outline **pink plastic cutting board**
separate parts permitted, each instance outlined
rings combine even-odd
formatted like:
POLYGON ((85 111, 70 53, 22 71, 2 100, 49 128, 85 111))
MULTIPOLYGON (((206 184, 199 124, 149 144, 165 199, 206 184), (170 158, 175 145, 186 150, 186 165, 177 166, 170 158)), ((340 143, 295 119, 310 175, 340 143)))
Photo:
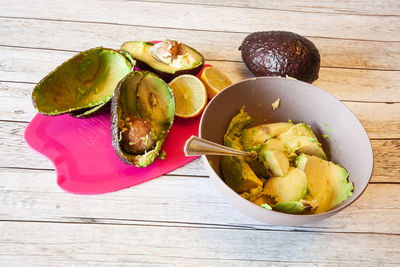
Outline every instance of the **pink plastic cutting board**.
POLYGON ((175 117, 174 122, 162 148, 166 153, 166 159, 162 160, 157 158, 154 163, 144 169, 125 164, 119 159, 112 145, 110 125, 110 113, 107 111, 92 118, 84 119, 79 119, 66 115, 55 116, 51 117, 37 114, 26 128, 24 136, 26 141, 31 147, 47 157, 53 162, 57 173, 57 183, 63 189, 69 192, 79 194, 97 194, 110 192, 130 187, 160 176, 186 164, 197 157, 185 157, 183 150, 186 140, 192 135, 198 135, 200 116, 189 119, 183 119, 175 117))
POLYGON ((152 164, 144 169, 122 163, 113 148, 111 139, 110 120, 109 111, 104 113, 90 119, 79 119, 66 115, 50 117, 39 114, 35 116, 26 129, 25 134, 25 140, 31 147, 47 157, 52 161, 57 172, 57 182, 60 187, 69 192, 79 194, 96 194, 110 192, 126 188, 150 180, 173 170, 191 161, 195 157, 185 157, 183 150, 184 144, 191 135, 197 135, 200 118, 184 119, 175 118, 174 123, 163 146, 167 156, 165 160, 158 159, 152 164))

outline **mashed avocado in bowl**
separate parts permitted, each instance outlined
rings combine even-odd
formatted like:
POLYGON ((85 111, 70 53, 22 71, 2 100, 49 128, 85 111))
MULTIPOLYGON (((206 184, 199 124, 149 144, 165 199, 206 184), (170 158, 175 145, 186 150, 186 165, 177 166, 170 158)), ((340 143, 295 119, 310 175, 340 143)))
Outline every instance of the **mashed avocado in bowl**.
POLYGON ((237 149, 257 152, 258 158, 246 158, 223 156, 221 160, 221 170, 225 183, 244 198, 264 208, 289 213, 298 214, 302 213, 313 214, 321 213, 331 209, 345 200, 353 194, 353 184, 347 180, 349 174, 345 168, 328 160, 321 144, 309 125, 303 123, 283 122, 262 124, 248 128, 245 127, 253 121, 243 107, 238 114, 233 117, 224 136, 224 145, 237 149))
POLYGON ((259 158, 253 161, 213 155, 202 156, 205 167, 213 183, 222 195, 232 206, 248 216, 264 223, 278 225, 298 225, 316 222, 338 213, 356 201, 365 190, 370 180, 373 168, 373 153, 371 144, 367 134, 358 118, 340 101, 326 92, 310 84, 293 79, 273 77, 258 77, 241 81, 226 88, 212 99, 204 111, 200 122, 199 137, 220 144, 242 150, 256 150, 259 158), (279 106, 275 109, 272 104, 280 98, 279 106))

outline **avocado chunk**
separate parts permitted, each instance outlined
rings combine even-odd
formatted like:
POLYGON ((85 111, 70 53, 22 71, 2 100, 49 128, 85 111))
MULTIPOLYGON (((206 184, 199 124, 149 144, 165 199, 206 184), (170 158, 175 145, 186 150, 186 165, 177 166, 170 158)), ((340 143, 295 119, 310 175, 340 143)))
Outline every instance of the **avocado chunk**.
POLYGON ((272 176, 285 176, 289 170, 290 165, 289 164, 289 160, 283 151, 275 150, 261 149, 259 155, 259 157, 263 163, 266 169, 267 169, 271 172, 272 176))
POLYGON ((306 195, 307 191, 307 183, 306 174, 301 170, 297 168, 291 167, 290 168, 286 176, 280 177, 273 177, 269 179, 266 183, 264 187, 264 193, 269 196, 273 197, 278 202, 283 202, 298 201, 306 195))
POLYGON ((297 159, 297 168, 303 170, 306 175, 309 193, 318 203, 319 206, 316 208, 315 213, 321 213, 331 209, 345 200, 353 194, 354 185, 346 179, 349 175, 345 168, 326 160, 324 160, 318 157, 302 154, 297 159))
POLYGON ((240 194, 247 192, 254 188, 262 186, 262 181, 256 176, 254 172, 250 167, 243 159, 229 156, 224 156, 221 160, 221 169, 224 179, 225 183, 236 192, 240 194))
MULTIPOLYGON (((224 179, 225 183, 230 187, 236 192, 240 194, 250 191, 251 189, 259 187, 263 185, 262 181, 257 176, 245 159, 236 157, 224 156, 221 160, 221 169, 224 179)), ((224 136, 224 145, 232 148, 244 150, 240 141, 240 136, 242 131, 252 120, 250 116, 246 113, 243 107, 237 115, 233 117, 224 136)))
POLYGON ((305 123, 300 123, 296 124, 292 124, 291 127, 288 128, 287 131, 281 133, 278 138, 282 140, 283 139, 290 139, 291 137, 298 136, 304 136, 315 137, 315 135, 312 130, 310 126, 305 123))
POLYGON ((88 116, 99 110, 111 100, 118 82, 127 74, 133 71, 134 66, 130 60, 117 51, 101 47, 98 47, 79 53, 59 66, 52 72, 39 82, 32 92, 32 97, 35 108, 41 113, 45 115, 58 115, 66 113, 70 113, 78 117, 82 115, 88 116))
POLYGON ((272 206, 272 208, 273 210, 291 214, 296 214, 303 213, 306 209, 302 202, 298 201, 290 201, 288 202, 279 202, 272 206))
POLYGON ((196 75, 202 68, 205 61, 203 56, 196 50, 180 42, 171 40, 167 40, 158 43, 138 41, 129 41, 124 43, 121 47, 122 51, 127 51, 137 62, 138 67, 143 70, 147 70, 157 74, 167 82, 169 82, 176 77, 183 74, 189 74, 196 75))
POLYGON ((289 155, 295 156, 295 153, 299 154, 304 153, 317 156, 323 159, 327 159, 325 152, 324 152, 320 143, 315 135, 312 130, 310 126, 304 123, 298 123, 292 127, 287 131, 279 135, 277 138, 283 145, 286 151, 289 155))
POLYGON ((249 125, 252 121, 252 119, 247 113, 245 110, 245 107, 242 107, 239 113, 233 117, 224 136, 224 145, 230 147, 241 150, 243 150, 243 146, 241 142, 241 136, 243 129, 249 125))
POLYGON ((145 167, 151 164, 157 157, 162 155, 161 148, 173 122, 175 109, 175 102, 173 94, 168 85, 159 77, 155 74, 147 71, 132 72, 125 76, 118 85, 113 97, 111 105, 111 124, 113 145, 116 152, 119 157, 124 163, 140 167, 145 167))
POLYGON ((311 202, 307 200, 302 199, 298 201, 280 202, 279 202, 271 206, 273 210, 291 214, 298 214, 307 212, 311 211, 315 208, 314 203, 311 202))
POLYGON ((279 122, 276 123, 263 124, 249 128, 243 130, 241 134, 241 141, 243 145, 246 150, 250 150, 255 148, 259 145, 265 142, 269 139, 289 130, 293 125, 293 123, 287 122, 279 122))
POLYGON ((259 159, 263 164, 270 176, 284 176, 288 171, 291 159, 285 150, 283 145, 280 141, 275 138, 271 138, 261 145, 258 154, 259 159))
POLYGON ((311 83, 318 79, 320 64, 320 55, 317 48, 311 41, 304 37, 292 32, 280 31, 264 31, 260 32, 255 32, 245 37, 240 48, 243 61, 252 73, 256 76, 279 76, 284 77, 289 76, 305 82, 311 83))

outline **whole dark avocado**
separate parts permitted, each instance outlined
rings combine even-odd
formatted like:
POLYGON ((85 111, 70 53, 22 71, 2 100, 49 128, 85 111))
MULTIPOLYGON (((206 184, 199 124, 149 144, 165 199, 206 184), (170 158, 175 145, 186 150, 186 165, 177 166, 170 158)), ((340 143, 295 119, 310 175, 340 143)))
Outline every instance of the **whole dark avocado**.
POLYGON ((264 31, 253 33, 245 37, 240 48, 244 63, 255 76, 280 76, 284 77, 289 76, 305 82, 311 83, 318 78, 320 66, 320 55, 315 45, 309 40, 304 37, 292 32, 280 31, 264 31))

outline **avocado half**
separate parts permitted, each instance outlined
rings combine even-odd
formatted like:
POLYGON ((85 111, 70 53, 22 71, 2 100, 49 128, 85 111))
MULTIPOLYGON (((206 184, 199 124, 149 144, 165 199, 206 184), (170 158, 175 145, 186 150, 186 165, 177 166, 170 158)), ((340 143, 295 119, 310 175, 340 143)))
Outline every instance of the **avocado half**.
POLYGON ((129 73, 118 84, 111 102, 111 130, 113 146, 118 156, 124 163, 140 167, 145 167, 153 163, 156 158, 163 155, 161 152, 162 145, 172 125, 175 111, 175 101, 173 93, 167 83, 154 73, 147 71, 138 71, 129 73))
POLYGON ((256 76, 279 76, 284 77, 289 76, 305 82, 311 83, 318 79, 320 64, 320 55, 318 50, 314 44, 308 39, 293 32, 279 31, 263 31, 253 33, 245 37, 240 48, 243 61, 250 71, 256 76))
POLYGON ((82 52, 69 59, 40 81, 34 89, 32 93, 32 97, 33 103, 38 112, 50 116, 68 113, 76 117, 84 117, 92 115, 106 105, 111 99, 117 84, 125 75, 133 71, 134 67, 134 62, 119 52, 111 49, 101 47, 97 47, 82 52))
MULTIPOLYGON (((178 61, 168 62, 160 60, 153 52, 153 47, 157 44, 152 42, 136 41, 127 41, 121 47, 121 51, 127 51, 137 62, 137 66, 141 69, 150 71, 155 73, 167 82, 169 82, 176 77, 180 75, 187 74, 195 75, 201 71, 205 61, 203 55, 191 47, 180 43, 179 54, 177 55, 178 61)), ((170 41, 167 40, 163 42, 170 41)))

